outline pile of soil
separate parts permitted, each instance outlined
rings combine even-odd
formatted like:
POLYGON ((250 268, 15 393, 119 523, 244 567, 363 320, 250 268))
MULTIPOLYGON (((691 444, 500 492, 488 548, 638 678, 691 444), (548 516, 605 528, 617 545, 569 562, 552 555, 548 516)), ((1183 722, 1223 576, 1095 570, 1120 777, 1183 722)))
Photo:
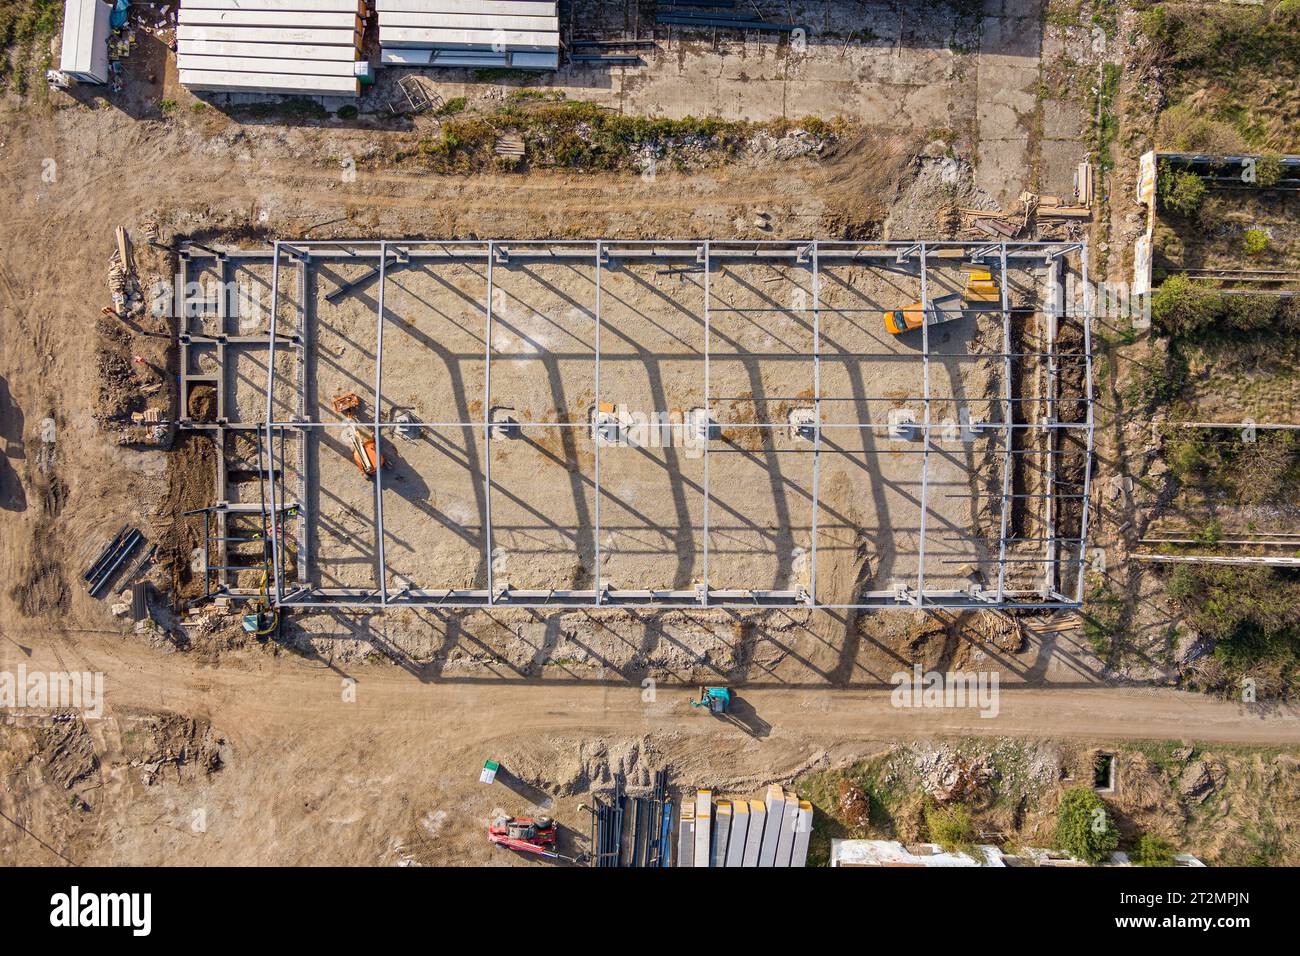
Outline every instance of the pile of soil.
POLYGON ((200 422, 211 422, 215 420, 217 408, 216 393, 215 387, 210 385, 198 385, 191 389, 187 404, 187 411, 190 418, 200 422))

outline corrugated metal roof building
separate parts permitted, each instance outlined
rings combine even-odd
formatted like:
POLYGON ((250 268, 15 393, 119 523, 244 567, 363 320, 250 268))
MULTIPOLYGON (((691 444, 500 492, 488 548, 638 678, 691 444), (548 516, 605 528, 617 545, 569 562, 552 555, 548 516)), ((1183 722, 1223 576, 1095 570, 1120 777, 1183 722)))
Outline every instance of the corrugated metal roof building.
POLYGON ((378 14, 382 64, 396 66, 431 66, 557 70, 560 47, 557 3, 544 0, 374 0, 378 14))
POLYGON ((342 96, 359 95, 359 77, 368 65, 360 60, 365 0, 181 0, 177 32, 177 55, 180 83, 193 91, 254 92, 342 96))

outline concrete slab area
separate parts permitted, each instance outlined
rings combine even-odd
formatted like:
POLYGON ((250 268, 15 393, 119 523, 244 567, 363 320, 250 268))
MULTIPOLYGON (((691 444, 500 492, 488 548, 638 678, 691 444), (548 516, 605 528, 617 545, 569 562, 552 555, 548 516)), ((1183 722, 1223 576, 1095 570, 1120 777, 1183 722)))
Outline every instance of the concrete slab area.
MULTIPOLYGON (((932 590, 959 594, 998 580, 999 539, 1031 525, 1053 534, 1050 521, 1024 517, 1001 527, 1003 492, 1042 487, 1033 462, 1015 468, 1018 485, 1006 484, 1004 328, 998 302, 956 309, 953 320, 897 335, 885 331, 883 313, 922 299, 922 275, 915 248, 866 259, 830 250, 814 264, 809 246, 716 243, 703 266, 703 246, 663 243, 664 257, 644 255, 650 248, 606 242, 599 267, 594 243, 566 244, 462 244, 450 254, 391 245, 383 283, 383 360, 379 402, 382 493, 356 467, 350 435, 330 401, 348 389, 360 397, 356 426, 365 438, 373 433, 379 300, 378 249, 314 250, 306 277, 281 262, 281 282, 309 290, 307 319, 285 324, 309 344, 300 370, 298 349, 279 327, 273 414, 292 421, 298 390, 307 396, 305 440, 304 575, 308 586, 374 596, 382 579, 392 598, 444 590, 673 592, 690 598, 700 590, 814 595, 822 604, 858 603, 865 595, 932 590), (390 424, 398 414, 410 419, 405 438, 390 424), (491 298, 491 347, 484 346, 491 298)), ((264 348, 227 345, 226 389, 243 416, 257 416, 255 382, 266 374, 264 348)), ((928 300, 960 299, 972 265, 932 247, 923 288, 928 300)), ((1007 300, 1017 317, 1040 307, 1046 262, 1020 258, 1007 268, 1007 300)), ((1026 403, 1046 386, 1031 355, 1010 387, 1026 403)), ((1030 574, 1007 573, 1013 587, 1032 586, 1043 566, 1028 561, 1030 574)), ((1040 431, 1016 437, 1016 455, 1033 454, 1040 431)), ((1015 421, 1032 423, 1041 411, 1026 404, 1015 421)), ((280 505, 299 500, 293 486, 277 490, 280 505)), ((1021 336, 1040 324, 1018 318, 1021 336)))

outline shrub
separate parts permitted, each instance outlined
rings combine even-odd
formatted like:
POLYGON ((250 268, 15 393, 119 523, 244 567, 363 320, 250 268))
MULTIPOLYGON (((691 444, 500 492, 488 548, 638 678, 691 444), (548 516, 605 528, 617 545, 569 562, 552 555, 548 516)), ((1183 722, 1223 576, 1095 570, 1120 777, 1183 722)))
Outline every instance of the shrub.
POLYGON ((358 115, 358 110, 357 106, 350 104, 346 104, 338 109, 336 113, 337 117, 342 120, 350 120, 355 119, 358 115))
POLYGON ((1104 802, 1091 788, 1078 786, 1066 790, 1061 796, 1056 829, 1056 847, 1080 860, 1094 864, 1101 862, 1118 846, 1119 839, 1118 832, 1106 809, 1104 802))
POLYGON ((1233 295, 1223 293, 1202 282, 1192 280, 1183 275, 1175 275, 1166 279, 1154 292, 1151 303, 1152 319, 1158 330, 1169 336, 1189 338, 1211 333, 1238 332, 1278 332, 1288 330, 1295 317, 1294 308, 1278 295, 1265 294, 1233 295))
POLYGON ((1276 185, 1282 178, 1283 171, 1282 156, 1277 153, 1269 153, 1260 157, 1256 163, 1256 185, 1267 188, 1276 185))
POLYGON ((1297 655, 1296 639, 1300 634, 1295 618, 1295 609, 1300 603, 1300 581, 1283 571, 1269 568, 1207 565, 1179 565, 1168 577, 1167 591, 1184 611, 1187 624, 1201 637, 1216 641, 1215 654, 1231 669, 1247 668, 1264 661, 1295 662, 1297 655))
POLYGON ((1150 867, 1165 867, 1175 865, 1173 845, 1165 838, 1152 834, 1143 834, 1136 843, 1133 859, 1139 866, 1150 867))
POLYGON ((1268 234, 1262 230, 1253 228, 1246 231, 1243 239, 1244 251, 1247 256, 1254 257, 1262 256, 1269 250, 1270 240, 1268 234))
POLYGON ((974 832, 970 811, 962 805, 954 804, 944 806, 931 803, 926 806, 924 813, 926 825, 931 841, 939 845, 947 852, 965 852, 974 846, 974 832))
POLYGON ((1153 321, 1159 330, 1168 335, 1175 336, 1195 335, 1211 327, 1222 312, 1222 296, 1206 284, 1195 282, 1183 275, 1175 275, 1165 280, 1154 292, 1151 303, 1153 321))
POLYGON ((1187 430, 1188 433, 1171 440, 1166 447, 1165 455, 1168 466, 1173 476, 1181 482, 1195 481, 1209 476, 1217 470, 1219 463, 1214 447, 1187 430))
POLYGON ((1200 210, 1207 192, 1206 184, 1200 176, 1188 170, 1172 171, 1166 162, 1159 176, 1160 185, 1159 196, 1162 207, 1185 217, 1193 216, 1200 210))
POLYGON ((464 96, 451 98, 443 102, 438 108, 434 114, 438 116, 450 116, 458 114, 464 111, 467 106, 467 100, 464 96))

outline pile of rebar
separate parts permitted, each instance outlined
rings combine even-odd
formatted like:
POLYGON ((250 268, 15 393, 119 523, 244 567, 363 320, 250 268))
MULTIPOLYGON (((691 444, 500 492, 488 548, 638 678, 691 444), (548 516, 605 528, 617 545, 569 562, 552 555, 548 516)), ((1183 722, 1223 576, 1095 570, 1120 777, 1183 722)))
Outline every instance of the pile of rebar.
POLYGON ((83 574, 83 578, 87 583, 90 596, 97 597, 102 593, 114 577, 117 571, 144 540, 142 533, 137 529, 124 526, 103 550, 95 561, 83 574))
POLYGON ((667 770, 660 770, 655 773, 652 791, 648 797, 628 797, 622 776, 616 779, 614 794, 608 802, 596 797, 592 808, 591 863, 597 867, 665 867, 669 865, 671 843, 667 835, 671 825, 672 805, 667 793, 667 770))
POLYGON ((734 11, 735 0, 660 0, 656 15, 656 23, 673 26, 700 27, 718 27, 730 29, 782 32, 790 32, 801 29, 807 31, 807 25, 764 20, 756 13, 734 11))

